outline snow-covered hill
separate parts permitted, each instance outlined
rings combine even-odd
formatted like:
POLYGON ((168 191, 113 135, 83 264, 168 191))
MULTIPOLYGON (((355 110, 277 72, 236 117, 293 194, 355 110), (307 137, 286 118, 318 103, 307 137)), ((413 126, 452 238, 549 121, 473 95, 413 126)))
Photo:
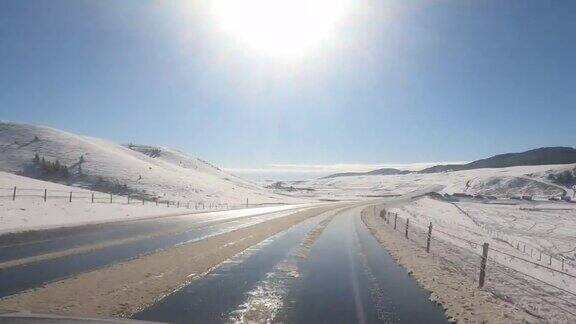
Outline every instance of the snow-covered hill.
MULTIPOLYGON (((290 202, 296 202, 300 200, 278 195, 256 184, 227 173, 204 161, 177 150, 167 148, 138 145, 121 145, 100 139, 78 135, 50 128, 16 123, 0 122, 0 170, 32 177, 103 191, 136 195, 153 198, 199 202, 209 202, 235 204, 245 203, 247 198, 251 204, 290 202), (68 166, 68 176, 56 171, 54 165, 57 160, 59 164, 68 166), (32 161, 37 153, 36 162, 32 161)), ((3 186, 12 186, 6 182, 3 186)))
POLYGON ((576 178, 572 175, 576 172, 576 164, 562 165, 525 166, 491 169, 480 169, 439 173, 423 174, 414 173, 402 175, 373 175, 340 177, 299 182, 293 187, 312 189, 307 191, 308 197, 330 199, 358 199, 364 197, 399 194, 440 185, 445 193, 461 193, 491 195, 503 198, 507 197, 527 195, 545 199, 553 196, 574 195, 570 179, 576 178), (557 182, 558 177, 567 180, 563 183, 557 182))

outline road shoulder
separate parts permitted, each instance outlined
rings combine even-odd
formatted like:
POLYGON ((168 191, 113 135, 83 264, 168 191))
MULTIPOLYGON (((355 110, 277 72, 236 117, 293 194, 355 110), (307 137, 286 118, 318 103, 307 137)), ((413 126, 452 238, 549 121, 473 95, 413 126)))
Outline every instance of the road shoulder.
POLYGON ((399 233, 384 225, 384 221, 373 213, 373 207, 362 210, 362 219, 372 234, 400 265, 404 267, 416 280, 420 286, 431 292, 430 300, 439 304, 445 309, 446 317, 453 322, 496 323, 516 323, 537 322, 538 320, 522 310, 493 296, 490 292, 478 289, 475 283, 470 281, 467 277, 463 276, 442 258, 429 254, 406 239, 399 233))

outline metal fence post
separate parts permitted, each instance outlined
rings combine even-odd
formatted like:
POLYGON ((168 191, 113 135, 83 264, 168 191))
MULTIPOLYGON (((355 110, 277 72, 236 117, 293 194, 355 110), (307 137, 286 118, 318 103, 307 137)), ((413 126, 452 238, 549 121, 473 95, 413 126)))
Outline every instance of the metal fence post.
POLYGON ((12 196, 13 200, 14 201, 16 197, 16 189, 17 191, 16 185, 13 190, 13 198, 12 196))
POLYGON ((426 250, 429 254, 430 250, 430 247, 432 231, 432 222, 430 222, 429 227, 427 241, 427 246, 426 250))
POLYGON ((479 284, 479 288, 481 288, 484 286, 486 270, 487 258, 488 254, 489 244, 484 242, 483 246, 483 250, 480 268, 479 284))
POLYGON ((405 236, 407 238, 408 238, 409 224, 409 220, 407 217, 406 221, 405 236))

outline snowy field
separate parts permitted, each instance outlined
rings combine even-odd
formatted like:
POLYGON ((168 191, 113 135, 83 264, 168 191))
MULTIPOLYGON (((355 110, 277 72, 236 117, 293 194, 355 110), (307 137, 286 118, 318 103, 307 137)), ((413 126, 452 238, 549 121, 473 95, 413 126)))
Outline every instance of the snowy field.
POLYGON ((556 174, 576 168, 576 164, 560 165, 523 166, 493 169, 482 169, 430 174, 382 175, 375 175, 340 177, 296 182, 292 184, 295 188, 312 189, 308 191, 300 191, 293 193, 299 196, 319 199, 356 200, 371 197, 402 194, 435 185, 443 185, 442 193, 461 193, 490 195, 502 198, 514 196, 528 195, 540 199, 547 199, 552 196, 575 195, 573 190, 551 182, 547 179, 549 174, 556 174))
POLYGON ((413 239, 424 246, 429 223, 433 225, 433 235, 432 250, 439 255, 452 261, 454 265, 470 275, 473 280, 477 280, 479 263, 483 243, 489 243, 487 274, 487 288, 503 298, 509 300, 534 314, 539 315, 552 322, 572 322, 576 318, 567 314, 566 310, 574 312, 576 301, 576 204, 553 202, 519 202, 514 205, 508 205, 478 202, 471 199, 459 202, 446 202, 426 197, 405 205, 387 209, 392 219, 396 213, 400 220, 398 225, 403 231, 406 218, 413 232, 413 239))
POLYGON ((109 203, 109 194, 97 193, 95 203, 91 203, 91 191, 59 184, 37 180, 8 173, 0 172, 0 234, 43 229, 128 220, 133 220, 141 218, 160 217, 196 213, 215 212, 218 217, 241 216, 248 213, 259 213, 277 211, 300 207, 304 205, 276 205, 268 207, 260 207, 241 205, 224 205, 206 204, 206 206, 181 203, 179 207, 173 204, 168 207, 164 204, 157 205, 153 202, 146 201, 144 206, 141 200, 133 200, 128 205, 126 196, 113 196, 113 203, 109 203), (13 186, 17 187, 17 198, 13 201, 13 186), (69 201, 69 192, 73 192, 73 202, 69 201), (48 193, 46 203, 43 198, 44 190, 48 193))

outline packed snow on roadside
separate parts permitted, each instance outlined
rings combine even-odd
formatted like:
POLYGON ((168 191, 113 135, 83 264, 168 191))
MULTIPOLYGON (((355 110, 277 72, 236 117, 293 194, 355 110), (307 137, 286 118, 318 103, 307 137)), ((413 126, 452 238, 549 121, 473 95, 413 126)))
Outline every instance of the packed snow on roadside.
POLYGON ((148 201, 143 205, 141 200, 132 200, 129 205, 126 196, 113 196, 113 203, 109 203, 109 194, 95 193, 95 203, 91 202, 92 191, 83 189, 24 177, 0 171, 0 235, 8 233, 64 227, 156 217, 165 217, 198 213, 206 213, 201 217, 216 217, 220 219, 299 208, 310 204, 297 204, 285 205, 273 204, 267 207, 260 205, 247 207, 243 205, 214 206, 206 205, 205 207, 198 205, 197 210, 194 204, 187 205, 183 202, 179 208, 171 204, 169 208, 164 204, 157 205, 148 201), (13 193, 14 185, 17 189, 15 200, 13 200, 13 193), (44 203, 44 189, 47 193, 47 201, 44 203), (72 203, 68 200, 71 191, 73 195, 72 203))
POLYGON ((79 225, 161 216, 188 212, 192 212, 184 208, 179 208, 159 206, 149 203, 143 206, 139 201, 128 205, 125 197, 115 197, 115 202, 111 204, 102 201, 91 204, 91 192, 80 188, 67 186, 28 178, 7 173, 0 171, 0 234, 30 230, 79 225), (13 186, 17 186, 17 196, 13 201, 13 186), (48 194, 47 202, 43 200, 44 188, 48 194), (73 201, 69 203, 69 192, 73 192, 73 201))

